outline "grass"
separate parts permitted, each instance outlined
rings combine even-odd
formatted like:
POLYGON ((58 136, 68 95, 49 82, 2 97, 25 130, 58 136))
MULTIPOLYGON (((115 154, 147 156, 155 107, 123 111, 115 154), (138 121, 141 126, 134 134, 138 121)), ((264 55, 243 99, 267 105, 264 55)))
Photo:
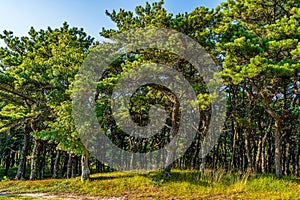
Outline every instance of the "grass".
POLYGON ((116 172, 96 174, 91 175, 91 181, 81 182, 79 178, 67 179, 51 179, 32 181, 26 181, 4 180, 0 182, 0 192, 12 192, 11 196, 15 198, 18 193, 42 193, 55 194, 61 196, 71 195, 76 196, 114 197, 126 197, 126 199, 299 199, 300 181, 300 177, 285 177, 279 180, 273 175, 244 174, 240 173, 226 173, 223 171, 207 171, 203 174, 196 171, 185 171, 173 170, 171 177, 163 177, 159 171, 149 172, 116 172))

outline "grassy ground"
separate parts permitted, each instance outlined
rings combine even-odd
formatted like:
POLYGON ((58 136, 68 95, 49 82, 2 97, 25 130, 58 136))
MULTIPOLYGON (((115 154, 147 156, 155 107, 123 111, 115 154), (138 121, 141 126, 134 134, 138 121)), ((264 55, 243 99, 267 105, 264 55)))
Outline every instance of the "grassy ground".
MULTIPOLYGON (((0 197, 0 199, 4 199, 8 197, 16 197, 17 194, 24 193, 44 193, 58 195, 58 197, 75 196, 83 198, 94 197, 108 198, 113 197, 122 197, 126 199, 299 199, 300 183, 300 177, 285 177, 279 181, 274 175, 240 174, 241 173, 232 174, 228 174, 222 171, 206 171, 202 176, 199 172, 193 171, 182 171, 174 170, 170 178, 162 176, 159 171, 151 172, 116 172, 97 174, 92 175, 91 181, 81 182, 79 178, 69 179, 52 179, 32 181, 25 181, 3 180, 0 183, 0 192, 11 192, 12 194, 0 197)), ((21 197, 26 199, 27 197, 21 197)))

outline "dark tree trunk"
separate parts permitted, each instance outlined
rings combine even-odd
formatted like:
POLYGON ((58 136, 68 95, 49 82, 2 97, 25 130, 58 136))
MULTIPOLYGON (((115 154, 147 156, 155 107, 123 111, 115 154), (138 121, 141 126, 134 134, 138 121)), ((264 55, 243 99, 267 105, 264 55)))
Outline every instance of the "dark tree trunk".
POLYGON ((12 150, 11 155, 10 167, 14 167, 15 163, 16 152, 14 150, 13 152, 12 150))
POLYGON ((295 158, 295 160, 294 167, 295 165, 294 170, 296 175, 299 176, 300 171, 299 167, 300 163, 300 158, 299 160, 300 156, 300 150, 299 152, 300 146, 300 137, 299 134, 296 142, 295 158))
POLYGON ((72 160, 73 162, 72 154, 69 154, 68 158, 67 169, 67 178, 71 178, 72 174, 72 160))
POLYGON ((5 150, 5 167, 4 176, 7 176, 8 174, 9 168, 10 166, 10 162, 11 158, 10 160, 11 153, 10 149, 6 149, 8 150, 5 150))
MULTIPOLYGON (((100 161, 96 160, 97 172, 101 172, 100 173, 104 172, 104 166, 100 161)), ((132 166, 131 164, 130 166, 132 166)))
POLYGON ((78 160, 78 156, 76 156, 73 158, 74 162, 72 170, 72 176, 73 178, 77 176, 78 176, 78 162, 79 164, 78 160))
POLYGON ((38 157, 39 162, 38 163, 38 179, 43 179, 44 177, 44 170, 46 162, 46 149, 47 147, 46 142, 42 142, 41 144, 43 144, 39 147, 41 148, 39 151, 40 153, 38 157))
POLYGON ((52 145, 51 148, 51 149, 49 153, 51 161, 50 162, 50 170, 51 176, 53 179, 54 166, 56 154, 55 149, 52 145))
POLYGON ((20 155, 19 163, 18 164, 18 169, 15 178, 17 180, 25 179, 26 165, 26 157, 28 153, 29 147, 29 141, 30 137, 29 132, 25 131, 24 138, 24 142, 20 155))
POLYGON ((62 177, 66 177, 67 170, 67 166, 69 158, 68 154, 65 152, 64 155, 64 160, 62 169, 61 174, 62 177))
POLYGON ((236 145, 237 131, 236 132, 237 128, 234 127, 234 120, 232 120, 231 123, 231 128, 233 135, 233 139, 232 152, 231 159, 230 170, 231 172, 234 167, 235 165, 235 157, 236 145))
POLYGON ((285 159, 285 175, 289 175, 290 173, 290 146, 288 142, 286 146, 285 159))
POLYGON ((273 157, 272 153, 274 153, 273 149, 272 148, 272 143, 270 142, 274 142, 272 140, 268 140, 268 144, 267 155, 267 161, 266 165, 267 163, 267 168, 265 169, 267 169, 266 173, 270 173, 272 170, 271 171, 272 166, 273 162, 272 164, 272 157, 273 157))
POLYGON ((264 150, 266 149, 265 144, 266 139, 269 133, 267 132, 269 131, 268 129, 262 140, 261 149, 262 154, 261 155, 261 171, 262 173, 266 173, 265 158, 266 151, 264 150))
POLYGON ((201 171, 203 175, 205 170, 206 164, 206 157, 203 157, 201 163, 201 171))
POLYGON ((57 178, 58 177, 58 173, 60 160, 60 150, 57 150, 56 153, 56 155, 53 168, 53 173, 52 178, 57 178))
POLYGON ((252 130, 251 128, 248 128, 245 138, 245 147, 246 151, 247 165, 247 171, 251 171, 252 169, 252 162, 250 150, 250 137, 252 130))
MULTIPOLYGON (((174 138, 177 135, 179 128, 177 120, 178 120, 180 104, 179 103, 177 100, 173 100, 174 106, 173 105, 172 118, 172 123, 171 134, 174 138)), ((165 175, 170 176, 172 166, 172 162, 174 161, 176 150, 176 144, 172 143, 174 144, 171 144, 170 149, 167 155, 166 162, 166 166, 164 172, 165 175)))
POLYGON ((276 175, 279 179, 280 178, 282 177, 282 173, 281 156, 281 130, 282 128, 281 119, 277 119, 276 121, 275 119, 275 125, 276 129, 275 134, 275 159, 276 175))

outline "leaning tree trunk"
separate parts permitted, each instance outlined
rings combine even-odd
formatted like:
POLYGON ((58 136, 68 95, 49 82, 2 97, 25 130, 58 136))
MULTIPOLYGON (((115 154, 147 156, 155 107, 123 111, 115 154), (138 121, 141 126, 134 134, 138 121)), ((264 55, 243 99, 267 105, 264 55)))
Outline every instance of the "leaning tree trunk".
MULTIPOLYGON (((266 155, 265 148, 265 142, 268 135, 269 130, 267 130, 265 134, 262 138, 259 145, 259 150, 258 150, 256 162, 259 162, 259 157, 261 157, 261 160, 260 169, 263 174, 265 173, 265 153, 266 155)), ((256 172, 258 172, 258 168, 257 167, 256 172)))
POLYGON ((81 169, 82 167, 81 181, 89 180, 89 177, 90 173, 88 161, 89 157, 89 153, 86 151, 82 154, 81 161, 81 169))
POLYGON ((265 103, 264 104, 265 108, 267 112, 275 121, 275 129, 276 127, 275 134, 275 160, 276 176, 279 178, 283 177, 282 176, 282 172, 281 155, 281 141, 282 123, 282 118, 273 111, 269 106, 269 104, 265 103))
POLYGON ((29 146, 29 140, 30 136, 28 132, 25 131, 24 136, 24 142, 20 155, 19 163, 18 164, 18 169, 15 178, 16 180, 25 179, 26 163, 26 157, 28 152, 29 146))
POLYGON ((279 178, 283 177, 282 176, 282 172, 281 153, 281 140, 282 128, 282 124, 283 116, 278 115, 275 110, 273 110, 270 106, 270 102, 272 101, 272 97, 268 96, 267 96, 261 92, 260 94, 263 99, 263 103, 265 111, 275 120, 275 129, 276 127, 275 134, 275 160, 276 176, 279 178))

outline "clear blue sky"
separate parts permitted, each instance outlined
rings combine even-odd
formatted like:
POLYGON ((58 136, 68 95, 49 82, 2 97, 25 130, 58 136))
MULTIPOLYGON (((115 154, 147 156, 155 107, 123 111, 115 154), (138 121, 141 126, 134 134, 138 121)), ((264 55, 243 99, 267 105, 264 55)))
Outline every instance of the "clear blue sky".
MULTIPOLYGON (((0 0, 0 30, 1 34, 5 30, 12 30, 16 36, 21 36, 26 35, 32 25, 37 30, 46 28, 49 26, 53 28, 60 27, 65 20, 71 25, 69 26, 82 27, 90 35, 98 40, 100 39, 99 32, 101 31, 102 27, 111 28, 115 27, 113 22, 105 15, 105 10, 113 11, 113 9, 118 10, 121 8, 133 11, 137 5, 145 5, 146 0, 25 0, 0 0)), ((204 6, 211 8, 213 8, 224 0, 165 0, 164 6, 167 10, 169 12, 174 14, 188 12, 192 11, 195 7, 204 6)), ((148 0, 149 3, 156 1, 154 0, 148 0)), ((0 46, 2 46, 4 42, 0 41, 0 46)))

